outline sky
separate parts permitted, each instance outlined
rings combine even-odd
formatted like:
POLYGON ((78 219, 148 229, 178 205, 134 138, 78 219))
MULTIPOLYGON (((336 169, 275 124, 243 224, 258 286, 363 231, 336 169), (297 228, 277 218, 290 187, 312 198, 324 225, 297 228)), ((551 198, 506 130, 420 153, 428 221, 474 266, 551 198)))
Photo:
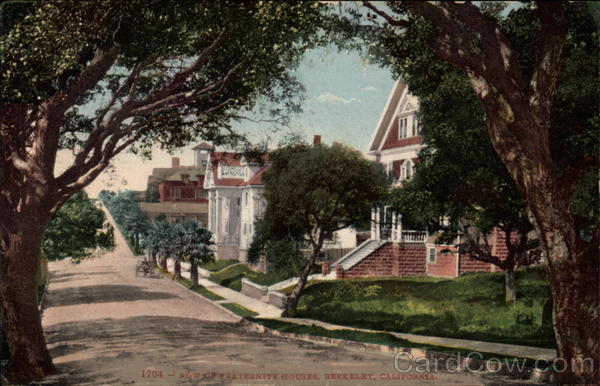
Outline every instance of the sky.
MULTIPOLYGON (((323 142, 330 144, 335 141, 350 145, 364 153, 394 83, 390 72, 364 60, 355 52, 340 52, 335 48, 325 47, 313 50, 307 53, 296 72, 298 77, 305 86, 305 100, 302 113, 291 118, 289 129, 303 137, 310 144, 314 134, 320 134, 323 142)), ((154 167, 170 167, 171 157, 178 156, 182 165, 193 165, 191 148, 197 143, 193 143, 177 152, 170 154, 157 148, 153 149, 152 160, 146 160, 132 154, 125 153, 118 156, 112 162, 112 168, 99 176, 86 190, 90 196, 95 197, 102 190, 145 190, 147 178, 154 167)), ((275 144, 285 135, 287 131, 274 132, 271 125, 243 121, 234 125, 237 130, 248 135, 251 140, 258 142, 268 139, 270 144, 275 144)), ((58 159, 57 171, 63 169, 71 157, 63 152, 58 159)))

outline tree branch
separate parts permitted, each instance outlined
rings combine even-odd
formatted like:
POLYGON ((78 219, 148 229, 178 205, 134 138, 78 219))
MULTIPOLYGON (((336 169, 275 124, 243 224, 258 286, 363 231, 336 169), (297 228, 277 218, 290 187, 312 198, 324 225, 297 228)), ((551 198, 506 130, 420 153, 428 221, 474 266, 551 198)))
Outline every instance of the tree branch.
POLYGON ((534 117, 538 124, 545 123, 549 121, 552 104, 556 90, 558 86, 562 54, 566 38, 566 20, 564 6, 561 2, 552 2, 536 1, 538 15, 540 22, 540 37, 538 43, 538 47, 535 70, 531 80, 529 92, 530 98, 529 102, 531 109, 535 112, 534 117))
POLYGON ((363 0, 362 2, 363 6, 364 6, 370 9, 375 13, 386 20, 389 24, 399 27, 403 27, 405 28, 409 26, 409 25, 410 24, 403 20, 399 19, 395 19, 390 15, 374 6, 370 1, 363 0))

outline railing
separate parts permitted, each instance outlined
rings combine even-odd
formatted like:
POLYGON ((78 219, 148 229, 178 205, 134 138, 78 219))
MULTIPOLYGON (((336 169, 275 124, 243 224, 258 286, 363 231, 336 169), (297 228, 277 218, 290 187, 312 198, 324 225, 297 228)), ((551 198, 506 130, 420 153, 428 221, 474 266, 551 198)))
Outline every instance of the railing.
POLYGON ((427 232, 425 231, 414 231, 409 230, 405 231, 402 231, 401 240, 399 241, 406 243, 424 243, 427 237, 427 232))

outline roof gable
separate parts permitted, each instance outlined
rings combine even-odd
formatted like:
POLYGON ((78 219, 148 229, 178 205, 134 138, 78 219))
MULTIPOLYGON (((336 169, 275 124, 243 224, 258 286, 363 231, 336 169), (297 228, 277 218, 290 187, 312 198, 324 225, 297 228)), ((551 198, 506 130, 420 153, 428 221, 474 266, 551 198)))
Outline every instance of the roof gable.
POLYGON ((389 97, 377 127, 373 134, 371 142, 369 146, 369 152, 379 151, 394 148, 418 144, 421 144, 421 137, 417 136, 398 139, 399 124, 397 119, 394 119, 399 115, 407 114, 409 115, 417 111, 419 107, 418 99, 415 96, 411 95, 405 82, 398 80, 395 85, 389 97))
POLYGON ((394 116, 401 98, 404 93, 406 86, 405 82, 401 80, 397 80, 392 89, 376 128, 372 135, 368 150, 369 151, 375 151, 379 150, 386 136, 386 132, 394 116))

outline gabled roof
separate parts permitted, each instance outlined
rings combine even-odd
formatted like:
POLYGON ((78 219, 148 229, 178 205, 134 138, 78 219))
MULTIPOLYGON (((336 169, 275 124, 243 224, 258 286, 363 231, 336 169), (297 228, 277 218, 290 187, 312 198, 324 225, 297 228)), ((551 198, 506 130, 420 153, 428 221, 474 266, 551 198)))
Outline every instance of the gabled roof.
POLYGON ((214 150, 214 147, 209 144, 205 142, 203 142, 199 144, 192 148, 192 150, 214 150))
POLYGON ((247 182, 244 178, 219 178, 219 166, 250 167, 250 170, 256 170, 256 166, 262 165, 258 160, 246 160, 241 154, 232 152, 212 152, 209 156, 206 173, 207 177, 204 182, 204 188, 219 187, 232 187, 255 186, 259 186, 263 185, 262 177, 264 173, 270 166, 264 163, 268 162, 268 155, 262 157, 263 164, 247 182))
POLYGON ((421 136, 415 136, 403 138, 399 138, 398 131, 399 131, 398 120, 394 118, 399 114, 413 114, 418 108, 418 100, 410 94, 407 84, 403 80, 398 80, 395 84, 389 96, 377 126, 373 134, 369 145, 368 152, 375 152, 388 149, 392 149, 417 144, 421 144, 421 136))
POLYGON ((270 166, 271 165, 266 165, 258 171, 250 180, 244 183, 244 186, 260 186, 264 185, 263 179, 262 178, 265 172, 270 166))
POLYGON ((397 80, 392 89, 389 96, 379 121, 370 141, 368 151, 376 151, 380 149, 385 137, 386 132, 393 118, 401 98, 407 88, 405 83, 401 80, 397 80))

